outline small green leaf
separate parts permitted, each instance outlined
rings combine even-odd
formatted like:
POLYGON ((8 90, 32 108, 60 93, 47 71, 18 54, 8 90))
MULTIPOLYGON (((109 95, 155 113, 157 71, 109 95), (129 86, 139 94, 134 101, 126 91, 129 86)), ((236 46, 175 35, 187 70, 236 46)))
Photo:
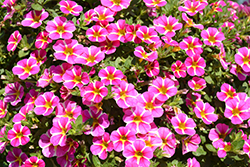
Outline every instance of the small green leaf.
POLYGON ((22 50, 19 50, 18 55, 19 59, 20 58, 24 57, 29 54, 29 51, 26 52, 22 50))
POLYGON ((35 10, 40 11, 44 8, 39 4, 35 3, 34 3, 30 6, 35 10))
POLYGON ((241 141, 237 140, 234 140, 236 141, 232 142, 233 150, 238 150, 242 149, 242 148, 244 144, 244 140, 239 140, 241 141))
POLYGON ((92 158, 93 163, 95 167, 100 167, 101 165, 101 163, 97 156, 93 155, 92 158))
POLYGON ((199 146, 197 150, 195 151, 197 152, 193 152, 192 151, 193 155, 197 156, 206 155, 207 153, 203 148, 203 146, 199 146))
POLYGON ((84 122, 83 121, 82 115, 79 115, 76 120, 75 122, 76 126, 80 125, 84 122))
POLYGON ((205 145, 208 150, 212 152, 217 152, 217 150, 212 146, 214 145, 208 144, 205 145))

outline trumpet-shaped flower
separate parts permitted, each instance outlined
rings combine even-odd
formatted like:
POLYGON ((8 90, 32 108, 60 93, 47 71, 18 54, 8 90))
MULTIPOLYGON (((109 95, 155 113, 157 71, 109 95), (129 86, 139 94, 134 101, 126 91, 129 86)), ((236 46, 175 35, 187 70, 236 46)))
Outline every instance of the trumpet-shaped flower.
POLYGON ((238 94, 236 94, 236 90, 230 85, 226 83, 225 83, 223 84, 222 84, 221 88, 221 92, 217 92, 217 96, 220 101, 228 102, 226 101, 230 100, 235 98, 234 97, 238 94))
POLYGON ((156 60, 152 61, 154 62, 148 62, 148 63, 145 67, 144 69, 146 73, 149 77, 157 76, 158 75, 160 71, 159 66, 159 62, 156 60))
POLYGON ((0 118, 4 118, 8 111, 7 108, 7 104, 4 100, 0 100, 0 118))
POLYGON ((218 152, 217 153, 219 158, 224 158, 227 154, 227 152, 231 151, 232 147, 231 143, 229 142, 221 142, 220 146, 219 144, 218 152))
POLYGON ((49 43, 52 43, 52 39, 50 38, 49 37, 49 33, 45 30, 41 32, 37 35, 35 43, 35 47, 39 49, 45 49, 47 48, 49 43))
POLYGON ((246 72, 250 72, 250 49, 246 48, 248 47, 244 47, 239 49, 238 48, 238 52, 235 55, 235 61, 238 65, 242 67, 242 69, 246 72))
POLYGON ((250 74, 246 72, 242 69, 242 67, 236 64, 231 64, 230 68, 228 69, 230 69, 230 73, 231 73, 237 76, 240 81, 242 81, 246 80, 246 77, 250 74))
POLYGON ((205 124, 210 124, 216 121, 217 121, 218 117, 218 115, 214 114, 214 110, 215 110, 209 103, 205 103, 202 101, 198 101, 194 104, 196 104, 196 108, 195 106, 194 111, 197 117, 202 119, 205 124))
POLYGON ((148 61, 152 62, 158 58, 158 56, 157 51, 153 51, 149 53, 146 52, 142 46, 138 46, 135 48, 134 55, 136 56, 147 61, 148 61))
POLYGON ((20 123, 21 124, 22 119, 24 121, 28 121, 26 120, 26 116, 31 110, 32 112, 33 107, 32 109, 32 106, 28 105, 23 106, 20 110, 18 114, 17 112, 16 116, 15 114, 14 117, 12 121, 15 123, 20 123))
POLYGON ((117 12, 122 10, 123 9, 129 8, 128 7, 130 4, 131 0, 101 0, 101 4, 106 7, 112 10, 113 11, 117 12))
POLYGON ((100 103, 102 101, 103 97, 104 97, 108 94, 108 90, 105 86, 103 82, 97 81, 90 83, 88 86, 84 87, 84 98, 88 101, 90 101, 96 103, 100 103))
POLYGON ((16 48, 19 42, 21 41, 22 37, 22 36, 18 30, 16 30, 16 31, 12 33, 8 40, 7 50, 10 51, 15 51, 16 48))
POLYGON ((68 1, 62 0, 59 2, 60 8, 60 10, 65 14, 69 14, 69 13, 75 16, 79 16, 81 11, 83 10, 82 6, 77 4, 75 1, 67 0, 68 1))
POLYGON ((56 16, 53 21, 48 21, 46 28, 46 31, 49 32, 49 37, 53 40, 55 40, 61 38, 65 39, 69 39, 73 37, 73 33, 72 32, 76 30, 76 28, 73 22, 74 21, 66 21, 68 20, 64 17, 62 17, 56 16))
POLYGON ((67 153, 61 156, 56 158, 57 163, 62 167, 69 167, 73 165, 71 165, 74 159, 74 154, 67 153))
POLYGON ((166 5, 167 4, 166 0, 143 0, 143 1, 147 7, 152 8, 157 7, 161 7, 166 5))
POLYGON ((117 41, 117 40, 122 42, 124 43, 127 41, 125 40, 126 28, 127 24, 124 22, 126 21, 121 19, 116 22, 118 23, 112 23, 108 26, 109 32, 108 36, 107 36, 109 40, 113 41, 117 41))
POLYGON ((4 98, 4 100, 6 103, 11 102, 11 105, 15 106, 16 105, 20 102, 21 102, 21 100, 24 94, 24 89, 22 85, 18 82, 13 83, 7 84, 7 86, 5 88, 5 94, 6 94, 4 98))
POLYGON ((193 77, 191 81, 190 79, 188 82, 189 87, 195 91, 199 91, 203 90, 206 86, 206 81, 204 79, 196 77, 193 77))
POLYGON ((195 55, 191 57, 187 57, 184 63, 187 68, 187 73, 191 76, 196 76, 194 75, 201 76, 205 73, 204 69, 206 66, 206 64, 204 58, 203 58, 199 55, 195 55))
POLYGON ((201 1, 194 1, 186 0, 184 3, 185 6, 180 6, 178 9, 179 11, 183 11, 187 13, 188 15, 193 16, 199 12, 199 11, 203 10, 206 6, 205 4, 200 2, 201 1))
POLYGON ((86 25, 88 25, 93 21, 93 17, 97 16, 96 15, 95 11, 93 10, 95 9, 92 9, 88 10, 88 11, 84 13, 85 18, 84 21, 86 25))
POLYGON ((187 161, 187 167, 200 167, 200 163, 197 161, 195 157, 194 158, 190 159, 192 158, 188 158, 187 161))
POLYGON ((24 26, 35 28, 35 29, 39 27, 40 26, 41 26, 43 20, 44 20, 49 16, 48 12, 47 12, 43 9, 39 11, 35 10, 31 11, 25 15, 24 16, 24 20, 20 23, 24 26))
POLYGON ((250 139, 246 140, 245 141, 243 146, 243 150, 248 156, 249 158, 250 156, 250 139))
POLYGON ((94 9, 96 15, 94 15, 92 19, 95 21, 103 21, 112 22, 114 21, 114 17, 113 17, 115 13, 115 12, 110 9, 100 5, 95 8, 94 9))
POLYGON ((183 77, 184 79, 186 76, 186 72, 187 68, 186 68, 185 64, 184 64, 179 60, 178 60, 173 64, 172 64, 171 68, 174 73, 174 76, 177 78, 183 77))
POLYGON ((201 36, 204 40, 204 43, 207 45, 211 46, 215 46, 215 45, 219 47, 220 47, 221 43, 225 38, 223 33, 217 30, 219 29, 216 28, 210 27, 206 30, 204 30, 201 32, 201 36))
POLYGON ((193 129, 197 126, 196 125, 192 118, 188 118, 186 114, 182 113, 181 113, 177 115, 171 119, 171 122, 174 128, 177 133, 182 135, 186 134, 189 135, 193 135, 197 132, 193 129))
POLYGON ((116 68, 112 66, 108 66, 104 69, 101 69, 98 74, 98 75, 101 79, 101 83, 102 81, 106 86, 109 85, 119 85, 119 84, 124 76, 124 75, 121 71, 116 69, 116 68))
POLYGON ((10 144, 14 147, 18 147, 18 146, 27 144, 29 141, 30 140, 29 135, 31 134, 30 130, 27 126, 23 126, 20 124, 14 124, 13 128, 10 130, 9 130, 7 135, 8 139, 9 141, 10 139, 10 144))
POLYGON ((35 106, 36 106, 34 110, 34 112, 38 115, 48 116, 49 115, 53 112, 54 108, 59 104, 59 98, 56 96, 55 96, 53 92, 46 92, 43 94, 38 96, 35 101, 35 106))
POLYGON ((26 159, 25 163, 25 167, 45 167, 45 162, 41 159, 37 158, 39 157, 33 156, 31 157, 27 159, 26 159))
POLYGON ((78 103, 68 100, 64 101, 66 102, 60 103, 59 102, 59 106, 58 104, 56 110, 55 114, 56 112, 56 117, 67 117, 71 120, 69 121, 75 121, 80 114, 81 116, 82 109, 81 107, 76 104, 78 103))
POLYGON ((53 75, 53 81, 57 82, 58 83, 63 82, 63 79, 62 78, 66 71, 66 70, 74 68, 73 67, 73 65, 68 63, 62 63, 62 64, 55 67, 55 69, 54 67, 52 71, 53 75))
POLYGON ((189 152, 193 152, 192 151, 196 152, 198 148, 201 141, 201 140, 198 134, 196 134, 192 136, 189 136, 181 140, 182 144, 182 153, 183 155, 189 152))
POLYGON ((153 42, 158 42, 160 39, 157 33, 154 29, 155 28, 150 27, 152 28, 149 28, 145 26, 141 26, 141 28, 140 26, 136 32, 136 35, 143 41, 148 44, 155 43, 153 42))
POLYGON ((19 167, 24 165, 24 163, 28 157, 23 151, 22 153, 22 150, 18 148, 13 148, 13 150, 12 151, 8 151, 8 153, 6 157, 7 162, 8 162, 10 167, 19 167))
POLYGON ((147 146, 146 145, 144 141, 139 139, 135 141, 134 140, 133 144, 126 146, 123 152, 123 156, 126 157, 126 166, 132 166, 132 164, 138 166, 149 167, 150 165, 150 159, 153 158, 153 152, 151 148, 147 146))
POLYGON ((12 70, 15 75, 18 75, 19 78, 23 80, 29 77, 29 75, 33 75, 38 73, 40 70, 39 66, 37 64, 37 60, 35 59, 23 59, 18 62, 17 61, 17 66, 15 66, 12 70))
POLYGON ((110 41, 107 37, 106 40, 102 42, 100 42, 99 46, 101 49, 101 51, 108 55, 109 54, 111 54, 115 52, 117 47, 121 46, 120 45, 120 41, 116 40, 118 41, 110 41))
POLYGON ((105 160, 107 157, 107 151, 110 152, 113 150, 113 143, 114 142, 110 141, 110 137, 109 133, 105 132, 102 136, 94 137, 93 140, 93 145, 91 145, 90 149, 92 153, 92 154, 97 155, 101 158, 99 159, 105 160))
POLYGON ((4 152, 6 147, 8 144, 8 142, 6 141, 2 141, 2 138, 3 140, 5 133, 6 135, 6 126, 3 126, 0 130, 0 153, 3 153, 4 152))
POLYGON ((211 7, 212 5, 212 9, 210 9, 214 12, 223 12, 223 10, 218 6, 222 6, 222 7, 226 6, 226 3, 224 1, 220 0, 221 1, 215 2, 210 4, 211 7))
POLYGON ((42 87, 43 88, 49 85, 52 81, 52 76, 53 78, 52 74, 53 68, 56 66, 52 66, 48 69, 45 69, 43 73, 40 77, 38 81, 37 82, 36 86, 38 87, 42 87))
POLYGON ((186 25, 184 26, 190 27, 194 27, 199 29, 202 30, 204 29, 204 26, 201 24, 195 24, 193 20, 194 19, 189 18, 186 13, 182 13, 182 18, 186 23, 186 25))
POLYGON ((138 37, 137 38, 136 32, 141 26, 140 24, 134 25, 135 24, 131 25, 127 25, 126 30, 126 32, 125 37, 126 41, 132 41, 137 44, 141 43, 142 40, 138 37))
POLYGON ((30 55, 30 58, 28 59, 32 59, 36 60, 38 66, 41 66, 39 65, 44 64, 47 59, 47 55, 46 57, 47 52, 43 49, 39 49, 41 50, 37 50, 33 51, 30 55))
POLYGON ((98 25, 94 25, 94 26, 90 28, 86 31, 86 35, 87 35, 90 41, 95 42, 102 42, 106 40, 106 36, 108 35, 108 31, 104 28, 102 28, 102 27, 98 25))
POLYGON ((160 127, 158 130, 157 136, 158 135, 161 139, 162 141, 162 145, 159 147, 164 151, 163 154, 164 156, 169 158, 173 156, 175 152, 176 146, 177 142, 175 136, 168 128, 164 127, 160 127))
POLYGON ((184 50, 185 50, 188 56, 193 56, 198 54, 199 55, 203 52, 202 45, 202 43, 199 38, 195 38, 195 37, 188 36, 186 39, 185 37, 181 43, 180 41, 179 47, 184 50))

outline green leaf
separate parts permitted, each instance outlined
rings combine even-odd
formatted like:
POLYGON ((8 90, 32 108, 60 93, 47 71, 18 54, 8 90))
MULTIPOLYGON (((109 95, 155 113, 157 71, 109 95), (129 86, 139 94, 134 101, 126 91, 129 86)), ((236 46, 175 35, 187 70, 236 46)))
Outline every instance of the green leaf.
POLYGON ((22 50, 19 50, 18 53, 18 57, 21 58, 22 58, 29 54, 29 51, 26 52, 22 50))
POLYGON ((241 141, 237 140, 233 142, 232 141, 233 150, 238 150, 242 149, 242 148, 244 144, 244 140, 239 140, 241 141))
POLYGON ((82 115, 79 115, 76 120, 75 122, 76 126, 80 125, 84 122, 83 121, 82 115))
POLYGON ((30 6, 35 10, 41 11, 43 8, 42 6, 36 3, 34 3, 30 6))
POLYGON ((208 144, 205 145, 208 150, 212 152, 217 152, 217 150, 212 146, 214 145, 208 144))
POLYGON ((92 158, 93 163, 95 167, 100 167, 101 165, 101 163, 97 156, 93 155, 92 158))
POLYGON ((195 151, 197 152, 193 152, 192 151, 193 155, 197 156, 206 155, 207 153, 203 148, 203 146, 199 146, 197 150, 195 151))
POLYGON ((214 84, 214 81, 212 79, 210 75, 204 77, 205 81, 209 84, 214 84))

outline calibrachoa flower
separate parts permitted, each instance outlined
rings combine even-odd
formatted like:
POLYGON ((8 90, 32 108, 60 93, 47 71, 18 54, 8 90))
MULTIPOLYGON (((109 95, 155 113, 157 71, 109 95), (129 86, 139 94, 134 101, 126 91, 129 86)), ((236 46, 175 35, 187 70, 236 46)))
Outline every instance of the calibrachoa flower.
POLYGON ((60 8, 61 11, 65 14, 69 14, 69 13, 75 16, 79 16, 81 11, 83 10, 82 6, 77 4, 76 2, 68 0, 67 1, 63 0, 59 2, 60 8))
POLYGON ((126 30, 126 32, 125 37, 126 41, 132 41, 137 44, 141 43, 142 40, 138 37, 137 38, 136 31, 142 26, 139 24, 135 25, 135 24, 131 25, 127 25, 126 30))
POLYGON ((29 77, 29 75, 33 75, 38 73, 40 70, 39 65, 38 67, 37 60, 32 58, 31 58, 29 59, 23 59, 17 62, 17 66, 15 66, 12 70, 13 74, 18 75, 19 78, 23 80, 29 77))
POLYGON ((201 140, 198 134, 196 134, 192 136, 189 136, 181 140, 182 142, 182 153, 183 155, 189 152, 190 152, 194 151, 195 153, 198 148, 201 141, 201 140))
POLYGON ((123 117, 123 121, 127 124, 126 127, 137 133, 146 134, 151 128, 150 123, 154 122, 153 121, 153 117, 151 112, 144 109, 138 106, 133 110, 135 111, 131 112, 126 112, 124 116, 123 117))
POLYGON ((66 63, 62 63, 62 64, 55 67, 55 69, 54 67, 52 71, 53 75, 53 81, 57 82, 58 83, 63 82, 63 79, 62 78, 66 71, 67 70, 72 68, 73 66, 72 64, 66 63))
POLYGON ((164 0, 143 0, 143 1, 147 7, 151 8, 156 7, 161 7, 166 5, 168 3, 164 0))
POLYGON ((78 56, 75 60, 76 63, 78 63, 86 65, 91 67, 103 60, 105 57, 104 51, 103 53, 100 48, 92 45, 93 46, 88 47, 84 47, 81 51, 83 52, 82 55, 78 56))
POLYGON ((76 104, 78 103, 68 100, 64 101, 66 102, 61 103, 60 102, 58 106, 57 104, 56 111, 56 117, 67 117, 71 120, 69 121, 75 121, 80 114, 81 116, 82 109, 81 107, 76 104))
POLYGON ((138 101, 137 106, 140 106, 146 110, 151 112, 153 117, 161 117, 163 114, 163 108, 161 107, 163 104, 163 102, 158 100, 155 98, 155 94, 154 94, 150 92, 145 92, 137 97, 138 101))
POLYGON ((188 38, 184 38, 182 42, 180 42, 179 47, 184 50, 185 50, 188 56, 193 56, 197 54, 199 54, 200 55, 203 51, 202 47, 202 43, 199 38, 194 37, 190 36, 186 37, 188 38))
POLYGON ((219 146, 218 151, 217 153, 219 158, 222 158, 226 156, 227 154, 227 152, 231 151, 232 147, 230 142, 221 142, 219 146))
POLYGON ((67 69, 65 73, 64 73, 62 77, 64 86, 68 88, 68 89, 72 89, 76 86, 78 86, 80 88, 84 85, 89 83, 89 77, 88 73, 84 72, 82 74, 82 68, 80 66, 76 65, 73 68, 67 69))
POLYGON ((186 23, 185 27, 194 27, 199 29, 202 30, 204 29, 204 26, 201 24, 195 24, 193 20, 193 19, 188 18, 187 14, 186 13, 182 13, 182 18, 186 23))
POLYGON ((175 32, 176 30, 180 30, 182 28, 182 24, 180 23, 178 23, 178 19, 175 19, 177 18, 171 16, 167 17, 164 15, 163 15, 159 17, 155 19, 154 18, 153 24, 154 22, 154 26, 156 30, 156 31, 162 34, 163 34, 168 37, 171 38, 174 36, 175 36, 175 32))
POLYGON ((13 148, 13 150, 12 151, 8 151, 8 155, 6 157, 7 162, 9 163, 9 167, 18 167, 22 166, 28 157, 23 151, 22 153, 22 150, 18 148, 13 148))
POLYGON ((112 10, 113 11, 117 12, 122 10, 123 9, 129 8, 128 7, 130 4, 131 0, 101 0, 101 4, 106 7, 112 10))
POLYGON ((11 105, 15 106, 16 105, 20 102, 21 102, 21 100, 24 94, 24 89, 22 85, 18 82, 13 83, 7 84, 7 86, 5 88, 5 95, 4 100, 6 103, 11 102, 11 105))
POLYGON ((53 120, 53 125, 51 129, 50 130, 51 136, 50 141, 55 147, 56 145, 65 146, 66 144, 66 140, 67 136, 66 133, 72 128, 70 119, 67 117, 55 117, 53 120))
POLYGON ((157 51, 153 51, 149 53, 146 52, 142 46, 138 46, 135 48, 134 55, 136 56, 147 61, 150 61, 151 62, 157 59, 158 57, 157 51))
POLYGON ((158 135, 162 140, 162 145, 159 147, 164 151, 163 154, 164 156, 169 158, 173 156, 175 152, 176 146, 176 140, 175 136, 168 128, 164 127, 160 127, 158 130, 158 135))
POLYGON ((55 66, 50 66, 50 67, 49 69, 45 69, 37 82, 36 86, 38 87, 42 87, 43 88, 47 86, 52 82, 52 79, 53 75, 52 77, 52 72, 55 66))
POLYGON ((36 60, 38 66, 39 66, 44 63, 45 63, 46 59, 47 61, 47 55, 46 57, 47 52, 43 49, 39 49, 41 50, 37 50, 33 51, 30 55, 30 58, 28 59, 32 59, 36 60))
POLYGON ((228 134, 230 134, 232 130, 232 128, 229 128, 229 126, 225 124, 220 123, 218 124, 217 124, 215 128, 214 128, 209 131, 209 135, 208 136, 210 140, 211 140, 213 145, 216 149, 219 148, 220 143, 221 144, 228 134))
POLYGON ((13 147, 17 147, 21 145, 24 145, 28 143, 30 139, 29 136, 31 134, 30 130, 27 126, 23 126, 20 124, 14 124, 13 128, 12 129, 8 131, 8 136, 7 136, 10 141, 10 143, 13 147))
POLYGON ((110 123, 108 119, 108 115, 107 114, 102 112, 103 111, 95 112, 91 110, 83 110, 82 114, 83 116, 83 122, 84 122, 91 118, 93 119, 93 124, 92 124, 90 129, 88 129, 83 133, 88 134, 90 134, 95 137, 99 136, 103 136, 103 135, 105 131, 104 129, 108 127, 109 127, 110 123))
POLYGON ((199 12, 199 11, 203 10, 206 6, 205 4, 200 2, 201 1, 194 1, 186 0, 184 3, 185 6, 183 6, 185 7, 181 6, 177 9, 180 11, 183 11, 187 13, 188 15, 193 16, 199 12))
POLYGON ((114 17, 113 17, 115 13, 115 12, 110 9, 100 5, 95 8, 94 9, 96 15, 94 15, 92 19, 95 21, 105 21, 112 22, 114 21, 114 17))
POLYGON ((158 75, 160 71, 159 66, 159 62, 156 60, 152 61, 154 62, 148 62, 148 63, 145 67, 144 69, 146 73, 149 77, 156 76, 158 75))
POLYGON ((45 49, 49 46, 47 45, 52 42, 52 39, 49 38, 49 33, 45 30, 41 32, 37 35, 35 43, 35 47, 39 49, 45 49))
POLYGON ((145 26, 141 26, 141 28, 140 26, 136 32, 136 35, 143 41, 148 44, 152 44, 151 43, 159 41, 161 39, 158 36, 157 32, 153 29, 155 28, 150 27, 152 28, 149 28, 145 26))
POLYGON ((134 89, 134 85, 126 82, 127 81, 121 81, 120 84, 112 87, 112 91, 114 96, 114 99, 119 107, 124 108, 126 108, 131 107, 136 105, 136 98, 138 94, 138 92, 134 89))
POLYGON ((119 127, 117 130, 112 132, 110 138, 110 139, 113 143, 114 149, 115 151, 120 152, 124 150, 124 148, 133 143, 136 139, 135 132, 130 130, 129 128, 125 127, 119 127))
POLYGON ((235 89, 230 85, 226 83, 223 83, 221 87, 221 92, 217 92, 217 96, 220 101, 228 102, 226 101, 233 99, 234 99, 234 98, 237 94, 235 89))
POLYGON ((174 128, 177 133, 182 135, 186 134, 189 135, 193 135, 197 132, 193 129, 197 126, 196 125, 192 118, 188 118, 186 114, 182 113, 181 113, 177 115, 171 119, 171 122, 174 128))
POLYGON ((177 92, 177 88, 175 86, 173 81, 167 78, 156 77, 158 78, 154 79, 151 86, 149 86, 148 91, 149 92, 153 93, 159 101, 164 101, 168 100, 169 97, 174 96, 177 92))
POLYGON ((39 27, 42 23, 42 21, 46 19, 49 15, 50 14, 43 9, 39 11, 35 10, 31 11, 25 15, 24 16, 24 20, 20 23, 24 26, 35 28, 35 29, 39 27))
POLYGON ((54 108, 59 104, 59 98, 56 96, 55 96, 53 92, 46 92, 43 94, 38 96, 35 101, 35 106, 36 106, 34 110, 34 112, 38 115, 48 116, 49 115, 53 112, 54 108))
POLYGON ((136 166, 149 167, 150 165, 150 159, 153 158, 153 152, 151 148, 147 146, 143 140, 137 140, 133 142, 133 144, 126 146, 123 152, 123 155, 126 159, 126 165, 127 167, 131 166, 130 164, 138 165, 136 166))
POLYGON ((250 72, 250 49, 246 48, 248 47, 242 47, 244 48, 239 48, 237 54, 235 54, 235 61, 238 65, 242 67, 242 69, 246 72, 250 72))
POLYGON ((126 42, 125 37, 126 32, 126 28, 127 24, 126 25, 125 20, 120 19, 116 22, 118 23, 111 23, 108 27, 109 35, 107 36, 109 40, 114 41, 118 40, 119 41, 123 42, 124 43, 126 42))
POLYGON ((231 64, 230 68, 228 69, 230 69, 230 73, 231 73, 237 76, 240 81, 242 81, 246 80, 246 77, 249 76, 249 73, 245 72, 242 68, 242 67, 236 64, 231 64))
POLYGON ((12 33, 8 40, 7 50, 10 51, 15 51, 16 48, 19 42, 21 41, 22 37, 22 36, 18 30, 16 30, 16 31, 12 33))
POLYGON ((53 48, 55 51, 54 55, 56 59, 61 60, 63 60, 69 63, 69 64, 73 64, 78 63, 76 60, 76 58, 80 56, 82 54, 82 50, 85 48, 80 44, 79 44, 77 40, 73 39, 68 39, 64 40, 57 40, 55 44, 54 43, 53 48))
POLYGON ((116 69, 116 68, 112 66, 108 66, 104 69, 101 69, 98 74, 98 75, 101 79, 101 83, 102 81, 106 86, 109 85, 119 85, 119 84, 124 76, 124 73, 123 75, 122 71, 116 69))
POLYGON ((56 16, 53 21, 49 21, 47 22, 46 31, 49 32, 49 37, 53 40, 60 39, 58 38, 69 39, 73 37, 73 36, 72 32, 76 30, 76 28, 73 22, 74 21, 66 21, 68 20, 64 17, 62 17, 56 16))
POLYGON ((41 159, 37 158, 39 157, 33 156, 31 157, 27 159, 26 158, 25 165, 24 167, 45 167, 45 162, 41 159))
POLYGON ((0 100, 0 118, 4 118, 8 111, 7 108, 7 104, 4 100, 0 100))
POLYGON ((108 90, 105 86, 103 82, 97 81, 90 83, 89 85, 84 87, 84 98, 88 101, 95 102, 93 103, 98 103, 102 101, 103 97, 104 97, 108 94, 108 90))
POLYGON ((120 45, 120 41, 116 40, 118 41, 110 41, 107 37, 106 40, 102 42, 100 42, 99 46, 104 53, 108 55, 109 54, 111 54, 115 52, 117 47, 121 46, 120 45))
POLYGON ((246 140, 245 141, 243 146, 243 150, 250 158, 250 139, 246 140))
POLYGON ((225 117, 229 119, 230 119, 233 124, 240 124, 245 120, 249 119, 250 118, 249 109, 250 108, 249 103, 246 102, 242 100, 238 101, 237 99, 233 99, 226 102, 226 108, 224 114, 225 117))
POLYGON ((102 28, 102 27, 98 25, 94 25, 94 26, 90 28, 86 31, 86 35, 87 35, 90 41, 95 42, 102 42, 106 40, 106 36, 108 35, 108 31, 104 28, 102 28))
POLYGON ((190 79, 188 82, 189 87, 195 91, 199 91, 203 90, 206 86, 206 81, 202 78, 197 77, 193 77, 191 81, 190 79))
POLYGON ((187 163, 188 166, 186 167, 200 167, 200 163, 197 161, 195 157, 193 158, 188 158, 187 163))
POLYGON ((187 68, 186 68, 185 64, 184 64, 179 60, 178 60, 173 64, 172 64, 171 68, 174 73, 174 76, 177 78, 183 77, 184 79, 186 76, 186 72, 187 68))
POLYGON ((29 105, 27 105, 23 106, 20 110, 19 113, 18 113, 14 116, 12 121, 15 123, 21 123, 22 120, 27 121, 26 118, 26 114, 28 114, 31 110, 32 112, 33 107, 29 105))
POLYGON ((105 132, 102 136, 96 137, 93 138, 93 145, 91 145, 90 149, 92 153, 92 154, 97 155, 101 158, 99 159, 105 160, 107 157, 107 151, 110 152, 113 150, 113 143, 114 142, 110 141, 110 137, 109 133, 105 132))
POLYGON ((221 6, 223 7, 227 5, 226 4, 224 1, 220 0, 221 1, 215 2, 210 4, 211 7, 212 5, 212 10, 211 8, 212 12, 222 12, 224 11, 220 8, 218 7, 221 6))
POLYGON ((216 28, 210 27, 206 30, 204 30, 201 32, 201 36, 204 40, 204 44, 208 45, 213 46, 215 45, 219 47, 220 46, 222 41, 225 40, 224 34, 222 32, 218 31, 218 29, 216 28))
POLYGON ((95 11, 93 10, 95 9, 91 9, 89 10, 85 13, 84 14, 85 18, 84 21, 86 25, 88 25, 93 21, 93 17, 97 16, 96 15, 95 11))
POLYGON ((5 151, 5 147, 9 144, 8 143, 7 141, 2 141, 2 138, 3 140, 5 133, 6 135, 5 130, 6 132, 6 126, 3 126, 0 130, 0 153, 3 153, 5 151))
POLYGON ((210 124, 217 121, 218 117, 218 115, 214 114, 214 109, 215 111, 214 107, 212 107, 209 103, 205 103, 202 101, 198 101, 195 103, 196 107, 195 106, 194 111, 197 117, 202 119, 205 124, 210 124))
POLYGON ((73 162, 74 158, 74 154, 71 154, 67 153, 62 156, 58 156, 56 160, 58 164, 62 167, 71 167, 71 163, 73 162))
POLYGON ((199 55, 195 55, 191 57, 187 57, 184 63, 187 68, 187 73, 191 76, 198 75, 196 76, 201 76, 205 73, 204 69, 206 66, 206 64, 204 58, 203 58, 199 55))

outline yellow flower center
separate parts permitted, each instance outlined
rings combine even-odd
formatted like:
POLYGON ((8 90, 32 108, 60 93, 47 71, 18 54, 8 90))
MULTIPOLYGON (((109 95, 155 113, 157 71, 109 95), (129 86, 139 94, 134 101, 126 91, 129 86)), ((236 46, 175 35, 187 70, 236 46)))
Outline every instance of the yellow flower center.
POLYGON ((110 0, 116 5, 120 5, 120 1, 122 0, 110 0))
POLYGON ((200 114, 203 119, 206 115, 204 109, 203 111, 202 109, 200 114))
POLYGON ((98 21, 99 20, 105 20, 106 18, 107 17, 103 14, 99 15, 98 21))
POLYGON ((69 111, 66 111, 67 118, 68 116, 71 120, 73 117, 73 113, 69 111))
POLYGON ((120 140, 125 141, 127 141, 127 137, 124 135, 122 135, 120 139, 120 140))
POLYGON ((136 122, 141 122, 141 116, 135 116, 133 120, 136 122))
POLYGON ((108 143, 107 142, 103 142, 102 145, 105 149, 108 147, 108 143))
POLYGON ((249 57, 247 56, 243 58, 243 62, 244 64, 248 64, 250 61, 249 57))
POLYGON ((31 67, 27 65, 24 69, 24 70, 26 73, 30 73, 31 69, 31 67))
POLYGON ((188 44, 188 50, 191 49, 195 48, 194 47, 193 43, 189 43, 191 44, 188 44))
POLYGON ((233 116, 236 116, 240 114, 240 110, 238 108, 234 108, 232 111, 233 116))
POLYGON ((196 9, 196 7, 191 7, 189 10, 190 12, 195 13, 196 9))
POLYGON ((142 157, 143 155, 144 154, 140 151, 136 151, 135 154, 136 157, 142 157))
POLYGON ((144 52, 143 51, 142 56, 144 59, 148 58, 148 55, 144 52))
POLYGON ((99 32, 94 32, 93 37, 100 37, 101 36, 99 32))
POLYGON ((126 91, 121 91, 120 94, 120 98, 125 99, 126 96, 127 98, 126 94, 126 91))
POLYGON ((87 58, 88 63, 89 62, 94 63, 95 59, 95 57, 91 55, 87 58))
POLYGON ((67 9, 67 10, 71 12, 72 10, 72 9, 68 4, 67 9))
POLYGON ((81 76, 75 76, 74 81, 74 82, 79 83, 83 82, 82 81, 82 80, 81 76))
POLYGON ((214 36, 210 36, 208 39, 209 42, 213 43, 217 42, 216 41, 214 36))
POLYGON ((118 33, 118 35, 120 35, 124 36, 126 32, 125 33, 125 29, 120 29, 118 33))
POLYGON ((144 34, 143 37, 145 40, 149 39, 150 38, 149 34, 144 34))
POLYGON ((154 107, 152 103, 153 102, 150 102, 146 103, 146 104, 145 108, 149 110, 154 109, 154 107))
POLYGON ((16 134, 17 139, 18 138, 23 137, 23 134, 20 132, 16 134))
POLYGON ((195 84, 194 89, 197 90, 201 88, 202 86, 198 84, 195 84))
POLYGON ((63 26, 58 26, 57 28, 57 32, 60 33, 64 33, 65 31, 63 26))
POLYGON ((49 101, 47 101, 45 105, 46 108, 52 108, 52 103, 49 101))
POLYGON ((173 30, 173 26, 169 24, 165 27, 165 31, 166 30, 170 32, 174 31, 173 30))
POLYGON ((73 53, 73 49, 71 48, 66 48, 64 52, 64 54, 68 55, 72 55, 73 53))
POLYGON ((180 129, 185 129, 186 128, 185 123, 180 123, 179 126, 180 129))
POLYGON ((227 97, 228 96, 233 98, 234 92, 230 91, 228 91, 227 93, 227 97))
POLYGON ((112 74, 108 74, 107 79, 108 80, 114 80, 114 75, 112 74))
POLYGON ((224 148, 225 151, 227 152, 231 150, 232 146, 230 145, 226 145, 224 148))
POLYGON ((40 16, 36 16, 36 14, 33 19, 34 22, 39 23, 41 17, 40 16))
POLYGON ((197 66, 198 62, 193 61, 192 63, 192 67, 198 67, 198 64, 197 66))
POLYGON ((94 91, 95 94, 100 94, 100 89, 97 89, 97 87, 94 91))
POLYGON ((163 86, 159 89, 160 93, 165 94, 167 93, 168 89, 165 87, 163 86))
POLYGON ((145 141, 146 146, 151 147, 152 147, 152 145, 150 141, 148 140, 145 141))

